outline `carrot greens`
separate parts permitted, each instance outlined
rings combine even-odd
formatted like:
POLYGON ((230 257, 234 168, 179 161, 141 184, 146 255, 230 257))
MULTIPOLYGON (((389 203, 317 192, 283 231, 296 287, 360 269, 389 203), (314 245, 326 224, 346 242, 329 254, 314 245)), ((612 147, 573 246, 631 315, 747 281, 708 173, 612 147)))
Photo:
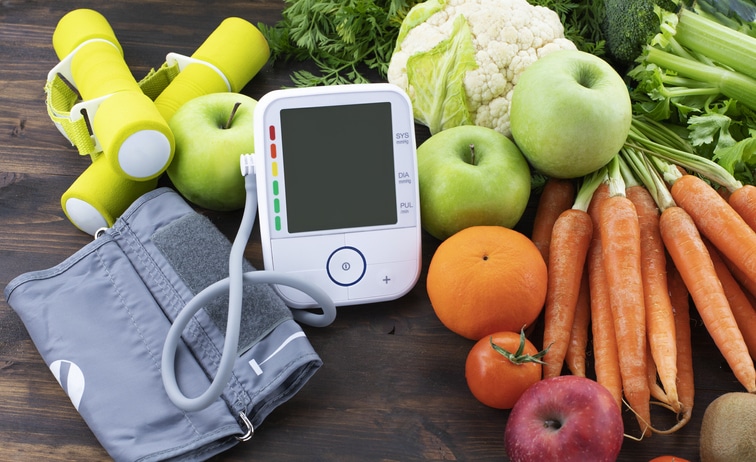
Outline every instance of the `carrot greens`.
POLYGON ((698 155, 684 140, 680 138, 668 127, 660 123, 641 117, 637 117, 633 120, 626 147, 638 149, 681 166, 710 180, 732 192, 742 187, 742 183, 721 165, 705 157, 698 155))
POLYGON ((272 60, 293 60, 298 61, 313 60, 319 73, 304 69, 295 72, 290 76, 295 86, 308 86, 351 83, 364 83, 369 81, 368 72, 372 70, 384 79, 402 20, 409 10, 419 0, 285 0, 282 19, 274 25, 258 24, 259 28, 270 44, 272 60))

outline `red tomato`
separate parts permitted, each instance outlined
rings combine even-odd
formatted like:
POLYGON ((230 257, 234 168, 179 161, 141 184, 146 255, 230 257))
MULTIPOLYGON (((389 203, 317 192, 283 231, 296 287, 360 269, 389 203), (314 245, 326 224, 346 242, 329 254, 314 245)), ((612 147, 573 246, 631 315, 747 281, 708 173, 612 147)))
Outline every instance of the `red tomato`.
POLYGON ((648 462, 690 462, 686 459, 684 459, 679 457, 668 455, 662 455, 664 456, 659 456, 652 459, 648 462))
POLYGON ((544 355, 525 337, 524 333, 506 332, 499 332, 481 339, 473 347, 469 353, 466 361, 465 374, 468 386, 473 395, 481 402, 488 406, 499 409, 511 409, 522 394, 528 387, 541 379, 542 367, 539 359, 544 355))

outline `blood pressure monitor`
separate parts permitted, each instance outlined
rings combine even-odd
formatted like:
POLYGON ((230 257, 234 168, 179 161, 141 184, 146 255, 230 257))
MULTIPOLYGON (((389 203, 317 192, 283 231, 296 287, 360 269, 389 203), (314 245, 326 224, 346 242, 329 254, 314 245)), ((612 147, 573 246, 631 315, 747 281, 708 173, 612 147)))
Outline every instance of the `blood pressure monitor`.
MULTIPOLYGON (((414 121, 410 100, 403 91, 391 84, 357 84, 276 90, 261 97, 255 109, 255 153, 260 231, 265 269, 294 273, 322 287, 338 306, 391 300, 406 294, 417 282, 421 266, 421 234, 414 121)), ((283 286, 274 286, 288 305, 300 308, 314 307, 314 301, 302 292, 283 286)))

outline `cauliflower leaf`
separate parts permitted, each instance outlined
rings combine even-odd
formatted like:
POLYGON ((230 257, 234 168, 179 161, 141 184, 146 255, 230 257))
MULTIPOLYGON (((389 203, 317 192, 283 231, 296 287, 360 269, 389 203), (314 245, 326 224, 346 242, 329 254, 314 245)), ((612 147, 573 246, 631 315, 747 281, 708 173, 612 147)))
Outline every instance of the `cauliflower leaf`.
POLYGON ((429 51, 417 53, 409 57, 407 63, 407 71, 408 83, 414 91, 414 117, 428 127, 433 135, 449 127, 474 124, 468 105, 464 84, 464 77, 467 71, 478 68, 471 33, 466 18, 461 15, 454 20, 452 33, 449 38, 440 42, 429 51))

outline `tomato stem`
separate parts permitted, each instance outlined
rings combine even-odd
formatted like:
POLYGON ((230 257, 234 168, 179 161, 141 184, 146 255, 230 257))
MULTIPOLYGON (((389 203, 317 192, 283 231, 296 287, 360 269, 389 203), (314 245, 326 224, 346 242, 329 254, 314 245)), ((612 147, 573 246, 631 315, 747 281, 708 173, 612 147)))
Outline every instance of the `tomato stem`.
POLYGON ((539 352, 534 355, 523 354, 526 343, 526 336, 523 328, 520 333, 520 343, 516 352, 512 353, 495 344, 493 340, 493 336, 490 337, 490 343, 493 349, 513 363, 517 365, 532 362, 540 364, 546 364, 541 359, 548 351, 550 346, 539 352))

